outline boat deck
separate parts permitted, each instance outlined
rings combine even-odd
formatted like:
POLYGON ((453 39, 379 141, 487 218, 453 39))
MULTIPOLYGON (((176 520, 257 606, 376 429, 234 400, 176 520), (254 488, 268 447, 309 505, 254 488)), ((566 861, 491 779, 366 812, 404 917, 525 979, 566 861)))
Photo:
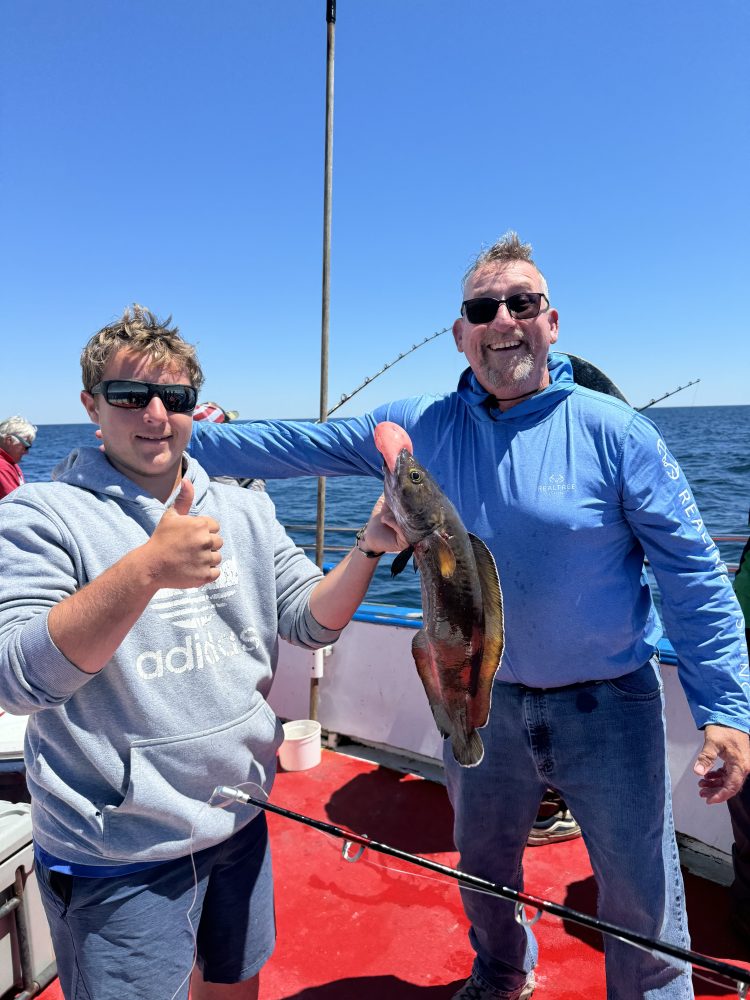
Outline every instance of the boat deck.
MULTIPOLYGON (((276 951, 262 974, 260 1000, 448 1000, 469 973, 472 959, 456 881, 370 851, 354 864, 341 857, 342 841, 288 819, 269 813, 274 855, 278 940, 276 951)), ((279 772, 272 797, 273 803, 413 853, 455 866, 458 859, 451 842, 451 811, 443 785, 339 752, 324 749, 320 766, 301 772, 279 772)), ((597 933, 546 914, 536 926, 540 952, 535 998, 562 1000, 605 1000, 602 939, 597 933)), ((583 841, 579 840, 528 849, 525 857, 527 891, 587 913, 595 912, 595 887, 583 841)), ((750 951, 730 929, 726 888, 685 872, 687 900, 694 950, 750 968, 750 951)), ((695 989, 698 1000, 738 995, 732 983, 710 983, 696 976, 695 989)), ((40 995, 45 1000, 61 1000, 56 981, 40 995)))

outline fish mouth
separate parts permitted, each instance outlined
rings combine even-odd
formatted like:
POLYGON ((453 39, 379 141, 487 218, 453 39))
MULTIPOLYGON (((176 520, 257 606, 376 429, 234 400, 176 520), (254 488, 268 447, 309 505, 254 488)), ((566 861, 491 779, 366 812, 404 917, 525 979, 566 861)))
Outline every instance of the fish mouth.
POLYGON ((395 481, 397 480, 403 463, 411 459, 412 455, 406 448, 402 448, 399 452, 384 456, 383 469, 386 478, 390 477, 395 481))
POLYGON ((407 448, 402 448, 397 454, 392 457, 393 463, 393 467, 388 470, 394 478, 398 479, 402 471, 403 464, 413 462, 413 457, 407 448))
POLYGON ((406 449, 402 449, 398 454, 394 454, 384 458, 382 468, 384 480, 384 493, 389 506, 393 510, 397 505, 398 489, 402 464, 406 459, 411 457, 406 449))

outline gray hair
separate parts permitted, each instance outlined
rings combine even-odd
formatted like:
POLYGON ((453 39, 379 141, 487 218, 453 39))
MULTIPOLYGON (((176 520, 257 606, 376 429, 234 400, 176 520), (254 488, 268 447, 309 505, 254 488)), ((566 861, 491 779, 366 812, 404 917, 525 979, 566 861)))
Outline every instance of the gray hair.
POLYGON ((518 235, 515 231, 509 230, 489 248, 483 248, 470 265, 462 280, 462 292, 471 277, 479 270, 487 265, 498 264, 504 264, 516 261, 526 261, 536 268, 540 276, 542 284, 542 290, 549 301, 549 289, 545 278, 532 257, 532 246, 528 243, 521 243, 518 235))
POLYGON ((18 415, 14 415, 0 422, 0 440, 12 435, 17 435, 22 438, 29 439, 33 442, 36 436, 37 430, 36 426, 31 423, 23 417, 18 415))

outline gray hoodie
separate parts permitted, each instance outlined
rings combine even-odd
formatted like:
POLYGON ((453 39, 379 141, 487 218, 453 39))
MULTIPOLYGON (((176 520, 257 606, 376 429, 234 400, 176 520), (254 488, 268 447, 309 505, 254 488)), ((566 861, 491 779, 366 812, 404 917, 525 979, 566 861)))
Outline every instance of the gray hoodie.
POLYGON ((46 624, 50 609, 149 538, 174 496, 164 505, 114 469, 100 450, 88 448, 75 451, 55 470, 51 483, 26 484, 0 503, 0 704, 12 713, 30 714, 24 747, 35 839, 48 853, 75 864, 104 865, 172 859, 222 841, 255 816, 247 807, 212 808, 205 805, 216 785, 253 781, 270 792, 282 729, 266 700, 276 667, 278 636, 312 649, 335 640, 339 633, 319 626, 309 611, 309 597, 321 574, 285 533, 266 494, 211 482, 195 460, 189 459, 186 474, 196 488, 192 513, 217 519, 223 541, 220 579, 199 589, 158 591, 108 664, 94 676, 77 668, 53 644, 46 624))

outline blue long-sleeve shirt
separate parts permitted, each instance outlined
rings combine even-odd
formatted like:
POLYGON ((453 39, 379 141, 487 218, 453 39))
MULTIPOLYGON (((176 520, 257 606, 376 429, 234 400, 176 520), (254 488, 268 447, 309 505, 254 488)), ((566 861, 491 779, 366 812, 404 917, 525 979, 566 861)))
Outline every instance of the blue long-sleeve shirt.
POLYGON ((463 373, 456 392, 442 396, 421 396, 386 404, 363 416, 320 424, 301 421, 256 421, 240 424, 196 426, 189 450, 211 474, 281 478, 303 475, 381 475, 382 460, 371 434, 378 421, 390 420, 404 427, 413 441, 414 453, 457 507, 467 529, 485 540, 497 563, 504 600, 506 644, 498 680, 547 687, 620 676, 638 668, 651 656, 663 631, 642 571, 645 553, 658 581, 667 631, 680 660, 680 677, 698 727, 717 722, 750 732, 750 692, 742 615, 718 550, 704 526, 689 485, 654 424, 622 402, 576 385, 566 356, 550 355, 551 386, 503 413, 499 411, 469 369, 463 373))

